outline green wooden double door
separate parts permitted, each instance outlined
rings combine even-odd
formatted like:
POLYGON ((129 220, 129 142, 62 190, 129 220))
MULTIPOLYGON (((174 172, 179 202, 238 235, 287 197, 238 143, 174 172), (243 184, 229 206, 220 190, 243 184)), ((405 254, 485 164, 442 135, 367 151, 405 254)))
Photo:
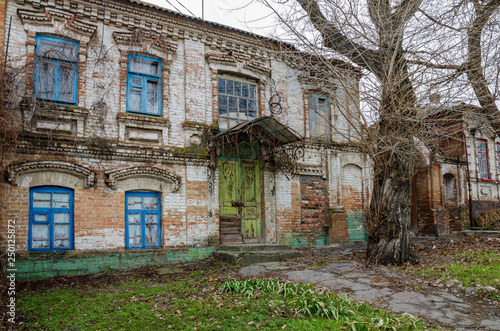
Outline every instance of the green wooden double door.
POLYGON ((261 216, 261 212, 260 167, 258 161, 248 161, 239 159, 223 160, 221 159, 219 163, 219 192, 220 214, 221 243, 256 243, 261 242, 262 237, 261 216))

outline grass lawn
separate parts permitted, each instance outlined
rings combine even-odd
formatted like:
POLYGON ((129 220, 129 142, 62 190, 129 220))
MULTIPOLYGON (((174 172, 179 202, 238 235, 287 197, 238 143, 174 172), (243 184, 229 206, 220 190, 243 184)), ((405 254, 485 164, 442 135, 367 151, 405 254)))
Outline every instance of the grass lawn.
POLYGON ((438 266, 430 266, 420 269, 418 273, 427 277, 441 279, 445 282, 454 279, 458 281, 465 287, 478 286, 480 292, 482 287, 489 286, 496 288, 498 292, 484 292, 493 299, 500 301, 500 253, 497 251, 485 250, 483 251, 476 251, 452 253, 452 262, 438 266))
POLYGON ((315 288, 309 285, 299 285, 280 282, 275 280, 251 280, 237 281, 216 268, 183 274, 179 277, 159 277, 155 279, 144 279, 140 277, 132 277, 110 285, 102 284, 98 286, 80 285, 75 288, 65 287, 37 290, 22 290, 18 299, 18 312, 22 329, 67 330, 161 330, 165 329, 186 330, 236 330, 260 328, 278 330, 415 330, 420 330, 428 328, 426 324, 413 318, 375 309, 365 304, 358 304, 336 294, 316 293, 315 288))

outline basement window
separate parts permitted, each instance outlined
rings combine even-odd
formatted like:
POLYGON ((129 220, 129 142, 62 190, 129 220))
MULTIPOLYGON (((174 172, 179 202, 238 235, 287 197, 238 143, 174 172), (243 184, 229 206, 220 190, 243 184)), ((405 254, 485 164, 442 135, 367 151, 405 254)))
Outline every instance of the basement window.
POLYGON ((143 115, 161 116, 161 61, 150 57, 134 54, 129 56, 127 76, 127 112, 145 114, 143 115))
POLYGON ((73 249, 73 190, 60 187, 44 186, 30 189, 29 242, 28 249, 34 251, 56 251, 73 249))
POLYGON ((125 232, 127 249, 142 249, 159 248, 161 241, 160 212, 160 194, 153 192, 126 192, 126 223, 125 232))
POLYGON ((37 45, 35 52, 35 89, 36 98, 40 100, 72 105, 77 105, 78 83, 78 63, 77 59, 78 53, 78 44, 75 42, 59 38, 49 36, 37 35, 36 40, 37 45))

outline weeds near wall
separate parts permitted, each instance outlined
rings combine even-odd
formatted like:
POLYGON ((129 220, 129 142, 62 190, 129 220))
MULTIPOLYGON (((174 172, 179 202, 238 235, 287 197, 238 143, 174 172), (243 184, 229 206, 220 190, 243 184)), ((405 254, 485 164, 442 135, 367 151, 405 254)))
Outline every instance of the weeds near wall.
POLYGON ((420 321, 408 316, 398 316, 394 314, 383 311, 378 311, 366 305, 357 303, 346 296, 340 296, 335 293, 320 293, 313 285, 305 284, 284 283, 276 280, 267 280, 251 279, 240 281, 231 279, 223 283, 222 291, 226 293, 234 293, 239 294, 245 297, 255 297, 263 295, 270 295, 275 299, 282 299, 284 309, 305 317, 330 319, 342 325, 349 325, 351 330, 364 329, 370 330, 374 328, 384 330, 403 329, 408 330, 421 328, 420 321))

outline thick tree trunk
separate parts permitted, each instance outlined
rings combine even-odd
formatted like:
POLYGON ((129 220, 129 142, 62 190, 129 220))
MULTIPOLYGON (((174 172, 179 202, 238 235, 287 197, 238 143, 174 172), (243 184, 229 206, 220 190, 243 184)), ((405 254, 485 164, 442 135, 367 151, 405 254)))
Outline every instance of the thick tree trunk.
POLYGON ((411 195, 411 177, 406 170, 408 160, 398 160, 394 162, 407 162, 390 167, 386 164, 375 164, 375 174, 372 198, 367 215, 368 242, 367 253, 367 264, 393 264, 400 265, 406 262, 417 263, 418 259, 412 247, 410 240, 410 231, 411 209, 410 201, 411 195))

